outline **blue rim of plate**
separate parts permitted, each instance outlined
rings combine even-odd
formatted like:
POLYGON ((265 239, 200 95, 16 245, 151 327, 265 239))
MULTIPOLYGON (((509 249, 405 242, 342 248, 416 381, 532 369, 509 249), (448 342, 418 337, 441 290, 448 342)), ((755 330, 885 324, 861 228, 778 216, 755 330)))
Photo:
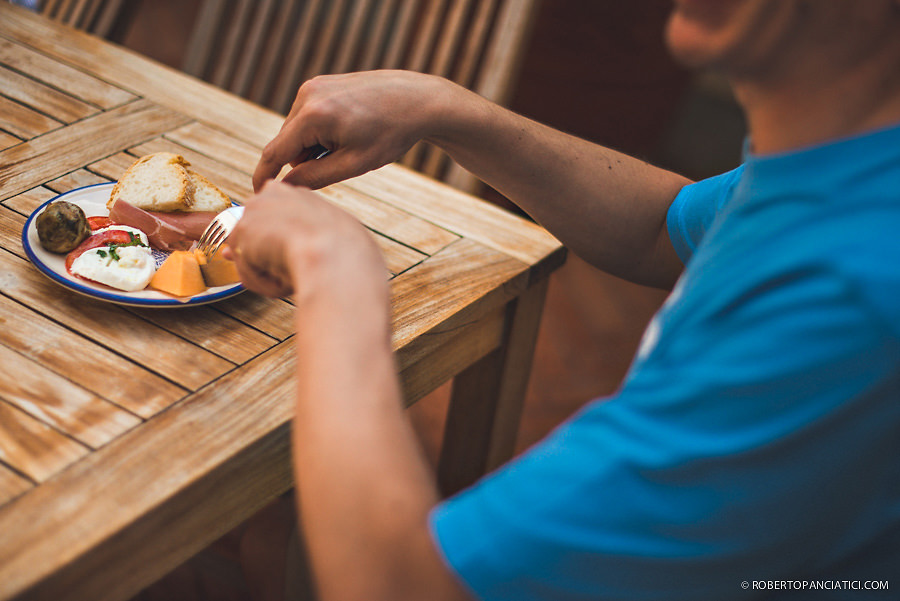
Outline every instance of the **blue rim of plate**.
POLYGON ((85 296, 125 306, 171 308, 203 305, 223 300, 239 294, 246 289, 239 283, 218 291, 199 294, 183 301, 174 297, 164 298, 143 298, 133 296, 126 292, 118 292, 102 290, 91 286, 84 285, 65 277, 47 265, 35 252, 29 239, 29 233, 33 227, 33 222, 46 206, 55 201, 66 200, 66 197, 93 188, 114 186, 115 182, 105 182, 81 187, 59 194, 43 203, 28 216, 22 231, 22 244, 29 261, 40 271, 52 280, 66 288, 85 296))

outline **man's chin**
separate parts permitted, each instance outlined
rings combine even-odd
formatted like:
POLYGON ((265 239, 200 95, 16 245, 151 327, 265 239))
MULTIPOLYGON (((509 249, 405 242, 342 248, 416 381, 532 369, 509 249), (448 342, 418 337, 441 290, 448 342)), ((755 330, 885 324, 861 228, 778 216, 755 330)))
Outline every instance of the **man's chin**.
POLYGON ((679 64, 687 68, 698 70, 714 67, 717 62, 718 54, 712 41, 712 35, 697 23, 681 17, 677 11, 670 17, 665 30, 665 41, 670 54, 679 64))

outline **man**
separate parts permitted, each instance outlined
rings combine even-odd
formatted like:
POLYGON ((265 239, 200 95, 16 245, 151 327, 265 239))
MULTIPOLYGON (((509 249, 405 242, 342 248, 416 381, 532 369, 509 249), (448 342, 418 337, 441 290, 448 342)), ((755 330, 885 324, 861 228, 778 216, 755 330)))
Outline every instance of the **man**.
POLYGON ((294 440, 299 516, 319 593, 323 599, 746 599, 896 598, 900 568, 900 180, 900 1, 896 0, 676 0, 666 32, 676 58, 693 67, 717 69, 730 79, 751 131, 742 168, 698 183, 526 120, 441 79, 412 73, 380 72, 317 78, 303 85, 281 132, 266 148, 253 179, 258 193, 232 239, 247 286, 267 294, 296 293, 298 396, 294 440), (295 165, 286 182, 316 188, 394 161, 420 138, 431 142, 518 204, 592 265, 633 281, 675 289, 647 331, 624 384, 615 396, 589 405, 529 452, 449 501, 441 502, 403 413, 389 346, 388 295, 379 254, 359 223, 306 190, 267 182, 287 163, 295 165), (321 161, 302 162, 315 144, 334 151, 321 161))

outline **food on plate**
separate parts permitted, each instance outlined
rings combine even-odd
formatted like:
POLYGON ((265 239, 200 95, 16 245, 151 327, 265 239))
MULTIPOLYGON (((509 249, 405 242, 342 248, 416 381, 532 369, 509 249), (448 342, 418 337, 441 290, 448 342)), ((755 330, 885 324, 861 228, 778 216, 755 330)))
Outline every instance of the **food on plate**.
POLYGON ((69 273, 90 281, 99 283, 125 291, 135 291, 144 289, 156 271, 155 262, 150 249, 142 232, 123 226, 110 226, 95 233, 66 256, 66 268, 69 273))
POLYGON ((182 157, 173 153, 162 152, 144 156, 127 169, 112 191, 107 205, 111 220, 136 227, 147 233, 153 247, 166 251, 188 250, 199 237, 215 215, 231 206, 229 198, 206 178, 190 169, 190 163, 182 157))
POLYGON ((203 279, 195 252, 187 251, 174 251, 157 270, 149 283, 150 287, 175 296, 182 297, 192 296, 204 292, 207 287, 203 279))
POLYGON ((43 247, 62 248, 58 240, 64 238, 63 233, 80 232, 77 238, 70 234, 67 249, 64 261, 66 272, 77 278, 129 292, 151 288, 176 297, 193 297, 215 287, 227 286, 241 282, 234 262, 223 259, 219 253, 209 259, 195 247, 212 218, 232 204, 228 197, 206 178, 189 169, 190 165, 183 157, 172 153, 156 153, 136 161, 113 187, 107 206, 110 214, 87 217, 78 205, 61 201, 50 203, 35 222, 43 247), (166 260, 157 268, 158 260, 167 255, 166 260))
POLYGON ((131 243, 135 237, 128 232, 120 230, 109 230, 101 233, 92 235, 81 243, 79 246, 67 254, 65 264, 66 270, 71 273, 71 266, 75 259, 85 252, 94 248, 131 243))
POLYGON ((143 210, 168 213, 178 211, 205 212, 220 212, 232 205, 226 195, 207 179, 190 168, 191 164, 183 156, 167 152, 158 152, 140 158, 127 169, 112 190, 107 206, 110 210, 119 199, 143 210))
POLYGON ((182 156, 173 153, 161 152, 144 156, 132 164, 120 178, 112 190, 107 206, 109 209, 118 199, 147 210, 168 212, 189 210, 193 204, 193 184, 186 168, 190 165, 182 156))
POLYGON ((153 247, 164 251, 187 250, 199 239, 205 229, 217 213, 211 212, 179 212, 167 213, 146 211, 121 200, 115 203, 110 211, 110 218, 116 222, 130 225, 144 231, 147 235, 153 247))
POLYGON ((112 220, 108 217, 104 216, 92 216, 87 218, 87 220, 91 230, 95 232, 100 229, 108 227, 113 224, 112 220))
POLYGON ((193 250, 199 265, 202 276, 207 286, 211 287, 235 284, 241 281, 234 261, 224 259, 221 255, 222 247, 220 247, 214 255, 208 259, 204 253, 197 249, 193 250))
POLYGON ((240 279, 235 262, 221 258, 221 249, 210 258, 197 248, 190 251, 174 251, 159 268, 150 283, 149 287, 177 296, 190 296, 203 291, 207 288, 229 285, 239 283, 240 279))
POLYGON ((154 259, 149 248, 144 246, 124 246, 120 247, 99 247, 88 250, 75 259, 71 267, 72 273, 89 280, 107 285, 111 287, 125 291, 136 291, 145 289, 156 271, 154 259))
MULTIPOLYGON (((120 231, 132 234, 134 239, 138 239, 143 246, 150 246, 148 236, 141 230, 126 225, 114 224, 108 224, 94 230, 92 235, 97 235, 109 231, 120 231)), ((133 238, 130 235, 129 239, 133 238)))
POLYGON ((48 251, 61 254, 70 252, 85 240, 92 233, 87 219, 82 209, 76 205, 65 201, 56 201, 49 204, 43 212, 36 218, 35 225, 41 246, 48 251))
POLYGON ((191 180, 193 184, 194 196, 193 204, 190 210, 193 212, 211 212, 218 213, 232 206, 230 199, 222 191, 206 178, 194 171, 188 170, 191 180))

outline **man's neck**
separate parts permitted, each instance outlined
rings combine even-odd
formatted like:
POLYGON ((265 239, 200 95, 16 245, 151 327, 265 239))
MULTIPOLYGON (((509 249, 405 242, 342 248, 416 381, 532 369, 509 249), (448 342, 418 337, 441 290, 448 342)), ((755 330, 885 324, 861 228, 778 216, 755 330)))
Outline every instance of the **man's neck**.
POLYGON ((855 65, 837 72, 830 71, 826 57, 813 57, 807 65, 777 74, 765 80, 733 78, 732 83, 736 96, 744 109, 755 153, 764 154, 792 150, 885 127, 900 122, 900 40, 896 47, 858 61, 855 65))

